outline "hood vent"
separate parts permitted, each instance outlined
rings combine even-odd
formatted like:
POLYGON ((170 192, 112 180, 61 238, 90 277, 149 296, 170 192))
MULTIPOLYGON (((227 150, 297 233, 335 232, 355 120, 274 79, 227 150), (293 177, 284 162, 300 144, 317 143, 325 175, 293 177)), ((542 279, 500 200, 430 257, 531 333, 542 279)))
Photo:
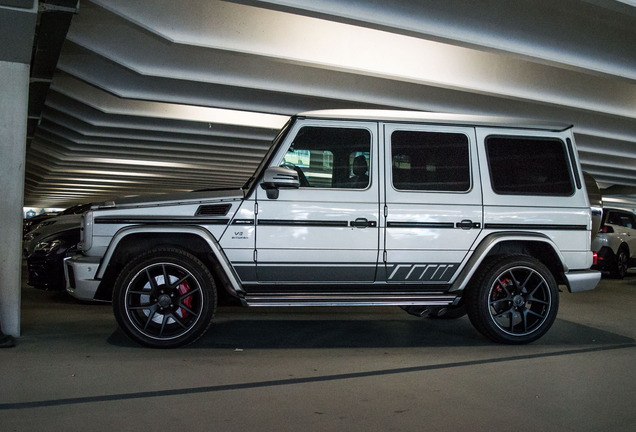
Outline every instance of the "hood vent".
POLYGON ((213 205, 204 205, 199 207, 195 215, 198 216, 225 216, 231 208, 231 204, 217 204, 213 205))

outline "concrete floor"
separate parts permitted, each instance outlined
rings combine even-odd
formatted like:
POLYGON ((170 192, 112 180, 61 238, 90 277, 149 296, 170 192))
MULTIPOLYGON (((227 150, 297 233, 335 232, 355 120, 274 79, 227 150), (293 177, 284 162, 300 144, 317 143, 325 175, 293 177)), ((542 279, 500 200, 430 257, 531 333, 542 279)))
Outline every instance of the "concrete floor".
POLYGON ((636 272, 621 281, 604 279, 595 291, 573 294, 562 292, 558 318, 548 335, 528 346, 500 346, 487 341, 473 329, 467 317, 452 321, 417 319, 396 308, 305 308, 279 309, 220 307, 212 330, 194 345, 176 350, 155 350, 138 347, 117 328, 110 305, 81 304, 61 294, 39 291, 24 285, 22 292, 22 337, 16 340, 17 347, 0 350, 0 431, 200 430, 211 431, 561 431, 604 431, 623 432, 636 430, 636 314, 636 272))

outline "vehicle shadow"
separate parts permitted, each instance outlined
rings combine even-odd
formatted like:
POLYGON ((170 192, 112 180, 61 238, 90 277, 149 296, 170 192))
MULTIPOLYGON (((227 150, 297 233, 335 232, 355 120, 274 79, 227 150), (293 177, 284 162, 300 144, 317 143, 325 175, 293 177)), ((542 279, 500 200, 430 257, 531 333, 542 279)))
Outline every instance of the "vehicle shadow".
MULTIPOLYGON (((331 319, 327 320, 313 319, 231 319, 225 318, 215 321, 207 334, 186 349, 310 349, 333 348, 402 348, 425 347, 458 347, 498 345, 481 336, 473 327, 467 317, 454 320, 421 319, 406 317, 402 320, 398 319, 381 320, 367 319, 353 320, 331 319)), ((600 346, 635 343, 634 339, 580 324, 557 319, 550 331, 531 346, 561 347, 600 346)), ((134 347, 139 346, 132 341, 118 328, 108 339, 108 343, 118 346, 134 347)))

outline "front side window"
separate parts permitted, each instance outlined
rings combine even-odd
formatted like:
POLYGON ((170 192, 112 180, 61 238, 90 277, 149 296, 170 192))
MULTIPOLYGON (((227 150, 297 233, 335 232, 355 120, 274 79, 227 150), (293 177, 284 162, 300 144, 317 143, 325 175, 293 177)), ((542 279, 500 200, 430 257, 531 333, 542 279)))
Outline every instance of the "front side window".
POLYGON ((505 195, 514 195, 571 196, 574 192, 571 171, 564 143, 558 139, 523 137, 503 137, 491 136, 485 140, 486 151, 490 172, 492 186, 495 193, 505 195))
POLYGON ((281 166, 296 170, 299 174, 300 187, 335 188, 362 189, 369 187, 371 136, 370 131, 363 129, 320 127, 312 127, 308 126, 300 129, 284 158, 281 166))
POLYGON ((394 131, 391 136, 392 168, 392 181, 395 189, 406 191, 435 191, 464 192, 470 190, 470 182, 469 145, 467 136, 463 134, 414 131, 394 131))

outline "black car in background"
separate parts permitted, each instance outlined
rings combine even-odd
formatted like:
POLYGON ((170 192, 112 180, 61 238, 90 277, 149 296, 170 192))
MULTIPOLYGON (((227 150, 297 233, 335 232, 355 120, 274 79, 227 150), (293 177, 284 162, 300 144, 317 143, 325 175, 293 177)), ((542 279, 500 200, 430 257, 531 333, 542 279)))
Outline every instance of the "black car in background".
POLYGON ((23 221, 23 235, 25 235, 32 230, 42 222, 47 220, 61 215, 78 214, 84 213, 90 209, 91 204, 90 203, 86 204, 81 204, 75 205, 64 210, 60 212, 49 212, 45 213, 29 218, 25 218, 23 221))
POLYGON ((54 291, 65 291, 66 284, 64 274, 63 261, 69 252, 75 251, 80 238, 80 228, 74 228, 57 232, 40 240, 36 246, 34 252, 27 258, 28 274, 28 279, 27 284, 39 289, 54 291))
POLYGON ((40 223, 48 219, 61 215, 61 212, 49 212, 45 213, 28 218, 23 219, 23 235, 26 235, 28 233, 40 223))

